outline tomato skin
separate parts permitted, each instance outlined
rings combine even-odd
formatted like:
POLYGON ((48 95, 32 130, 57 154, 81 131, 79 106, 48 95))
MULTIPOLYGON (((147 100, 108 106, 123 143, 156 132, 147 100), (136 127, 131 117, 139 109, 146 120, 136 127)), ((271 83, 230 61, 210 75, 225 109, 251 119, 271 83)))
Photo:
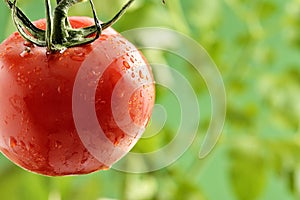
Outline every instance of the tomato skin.
MULTIPOLYGON (((100 38, 91 44, 67 49, 63 52, 47 54, 45 47, 34 46, 25 41, 18 33, 14 33, 0 45, 0 149, 4 155, 18 165, 30 171, 44 175, 55 176, 85 174, 110 167, 112 163, 108 163, 95 157, 83 143, 75 126, 72 107, 74 85, 79 69, 83 64, 88 65, 86 58, 97 48, 103 49, 107 54, 94 58, 99 60, 97 68, 102 69, 106 68, 96 86, 95 101, 95 108, 98 122, 110 142, 116 147, 121 148, 127 153, 137 141, 149 120, 154 102, 155 93, 153 77, 150 67, 137 49, 111 28, 104 30, 100 38), (112 110, 113 100, 112 95, 118 81, 128 73, 135 75, 124 80, 121 87, 126 94, 133 82, 140 86, 131 96, 129 101, 127 100, 122 108, 118 107, 116 113, 112 110), (131 130, 135 133, 127 134, 114 119, 119 117, 127 111, 133 122, 140 130, 131 130), (147 79, 152 83, 146 85, 140 79, 147 79), (124 45, 120 45, 120 42, 126 44, 128 49, 124 49, 124 45), (108 67, 101 63, 110 63, 108 67)), ((92 19, 84 17, 70 17, 70 23, 75 28, 88 26, 94 23, 92 19)), ((39 28, 45 28, 45 20, 40 20, 35 23, 39 28)), ((123 155, 113 158, 114 162, 120 159, 123 155)))

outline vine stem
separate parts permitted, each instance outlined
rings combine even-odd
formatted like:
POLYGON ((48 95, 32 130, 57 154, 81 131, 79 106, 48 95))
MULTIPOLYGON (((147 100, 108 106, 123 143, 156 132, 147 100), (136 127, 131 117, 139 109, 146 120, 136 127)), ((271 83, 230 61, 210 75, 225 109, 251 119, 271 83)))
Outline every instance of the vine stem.
POLYGON ((100 24, 100 21, 98 20, 94 5, 92 1, 93 0, 89 0, 92 11, 95 24, 89 27, 87 27, 76 29, 71 28, 68 21, 68 12, 71 7, 78 3, 83 2, 87 0, 56 0, 57 5, 54 9, 53 16, 52 15, 50 0, 45 0, 46 14, 46 31, 42 30, 36 27, 27 17, 17 6, 17 0, 13 0, 13 2, 10 0, 4 0, 12 11, 13 20, 15 24, 17 29, 23 38, 28 41, 38 46, 46 47, 49 52, 59 51, 75 46, 83 45, 91 43, 97 39, 100 35, 103 30, 114 24, 134 1, 135 0, 129 0, 122 8, 112 19, 105 23, 100 24))
POLYGON ((45 0, 46 8, 46 19, 47 23, 46 32, 46 46, 48 50, 52 50, 51 49, 52 39, 51 41, 52 35, 51 37, 52 33, 52 22, 51 9, 50 0, 45 0))

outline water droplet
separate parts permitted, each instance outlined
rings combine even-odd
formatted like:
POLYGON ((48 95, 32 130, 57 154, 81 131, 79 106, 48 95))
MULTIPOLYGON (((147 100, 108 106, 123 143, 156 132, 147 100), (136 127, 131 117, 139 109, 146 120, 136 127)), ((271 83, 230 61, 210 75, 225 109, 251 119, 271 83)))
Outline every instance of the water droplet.
POLYGON ((142 80, 144 77, 144 76, 141 70, 139 72, 139 76, 142 80))
POLYGON ((131 77, 134 78, 135 78, 135 74, 136 73, 132 72, 131 77))
POLYGON ((54 147, 58 149, 62 148, 62 143, 59 141, 55 141, 54 147))
POLYGON ((99 77, 101 73, 101 72, 93 70, 92 73, 94 76, 99 77))
POLYGON ((9 70, 12 70, 13 69, 15 65, 13 63, 9 68, 9 70))
POLYGON ((125 91, 123 91, 119 93, 119 98, 123 98, 125 95, 125 91))
POLYGON ((102 40, 107 40, 108 39, 108 35, 102 34, 101 35, 99 39, 102 40))
POLYGON ((19 72, 17 75, 17 82, 25 84, 28 83, 29 79, 25 76, 19 72))
POLYGON ((113 146, 118 146, 120 144, 120 140, 117 138, 116 138, 113 143, 115 145, 113 146))
POLYGON ((7 52, 13 48, 10 46, 9 46, 5 48, 6 53, 7 52))
POLYGON ((21 148, 24 150, 28 149, 26 147, 26 146, 25 142, 21 140, 20 143, 21 148))
POLYGON ((41 72, 41 68, 39 67, 35 67, 33 71, 33 72, 37 73, 37 74, 41 72))
POLYGON ((23 100, 20 96, 16 95, 15 95, 11 97, 10 96, 9 100, 11 104, 11 106, 19 112, 21 112, 23 109, 23 100))
POLYGON ((123 61, 123 65, 126 69, 130 69, 130 66, 127 61, 123 61))
POLYGON ((27 46, 26 46, 24 50, 22 50, 24 51, 20 53, 21 58, 22 57, 25 57, 33 53, 31 53, 31 48, 27 46))
POLYGON ((57 90, 60 95, 61 92, 61 86, 58 86, 57 90))
POLYGON ((134 63, 134 59, 131 57, 130 56, 130 60, 133 64, 134 63))
POLYGON ((97 84, 97 82, 93 80, 91 80, 88 82, 88 86, 91 87, 95 87, 97 84))
POLYGON ((71 59, 77 61, 83 61, 85 58, 85 53, 78 50, 75 50, 74 52, 75 54, 71 56, 71 59))
POLYGON ((120 43, 125 44, 126 44, 126 42, 122 40, 120 40, 120 43))
POLYGON ((26 40, 23 44, 27 47, 34 47, 33 43, 30 42, 26 40))
POLYGON ((102 84, 104 83, 104 79, 102 78, 101 77, 99 83, 102 84))
POLYGON ((14 148, 17 144, 17 140, 13 137, 11 136, 9 139, 9 144, 11 148, 14 148))

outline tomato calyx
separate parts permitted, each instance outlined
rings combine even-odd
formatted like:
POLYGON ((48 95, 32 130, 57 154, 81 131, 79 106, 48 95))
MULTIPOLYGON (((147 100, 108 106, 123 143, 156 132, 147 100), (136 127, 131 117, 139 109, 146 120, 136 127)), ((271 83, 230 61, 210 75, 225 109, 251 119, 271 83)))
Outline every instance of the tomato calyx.
POLYGON ((68 20, 68 9, 78 3, 86 1, 87 0, 56 0, 57 4, 52 14, 51 9, 50 0, 45 0, 46 12, 46 22, 47 20, 46 30, 40 29, 33 24, 28 18, 17 6, 17 0, 12 1, 8 0, 5 0, 12 12, 12 17, 16 27, 21 36, 26 40, 38 46, 46 47, 48 52, 62 51, 67 48, 78 46, 91 43, 100 37, 103 30, 109 27, 115 23, 122 15, 126 10, 135 0, 129 0, 113 18, 107 22, 101 24, 97 17, 94 5, 92 0, 89 0, 92 11, 95 24, 91 26, 77 29, 72 28, 68 20))

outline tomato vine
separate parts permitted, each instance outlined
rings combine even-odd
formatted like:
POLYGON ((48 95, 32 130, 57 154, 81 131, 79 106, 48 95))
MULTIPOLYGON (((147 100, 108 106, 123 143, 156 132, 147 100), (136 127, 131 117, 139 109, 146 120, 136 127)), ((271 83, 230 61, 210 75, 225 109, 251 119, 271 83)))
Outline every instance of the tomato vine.
MULTIPOLYGON (((135 0, 129 0, 112 19, 105 23, 100 24, 100 22, 97 16, 94 5, 92 0, 89 0, 90 5, 92 10, 94 22, 95 24, 91 26, 77 29, 72 28, 68 20, 68 12, 69 8, 80 2, 87 1, 85 0, 56 0, 57 4, 52 15, 51 9, 50 0, 45 0, 46 12, 46 30, 42 30, 36 27, 28 18, 17 6, 17 0, 15 0, 12 2, 9 0, 5 0, 7 4, 12 11, 13 20, 18 31, 24 39, 38 46, 47 47, 48 52, 54 51, 58 51, 63 50, 67 48, 86 44, 90 43, 98 39, 102 31, 107 28, 114 24, 122 15, 126 10, 135 0)), ((165 0, 161 1, 165 4, 165 0)))

